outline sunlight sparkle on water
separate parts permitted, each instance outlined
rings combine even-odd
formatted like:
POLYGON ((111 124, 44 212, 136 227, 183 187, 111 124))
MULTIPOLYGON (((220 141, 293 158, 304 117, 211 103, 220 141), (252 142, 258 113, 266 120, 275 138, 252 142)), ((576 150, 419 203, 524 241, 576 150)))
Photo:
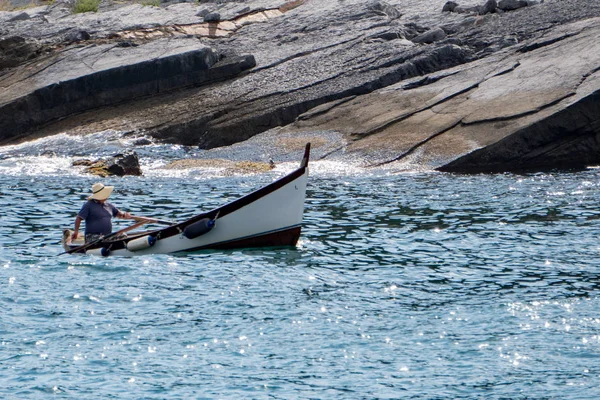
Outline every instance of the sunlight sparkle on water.
MULTIPOLYGON (((250 398, 271 397, 304 399, 320 397, 393 398, 476 398, 484 389, 491 397, 504 398, 600 398, 597 382, 600 360, 590 356, 600 351, 598 277, 599 170, 570 173, 467 175, 419 172, 396 174, 317 162, 312 163, 300 243, 295 248, 223 250, 168 256, 146 256, 127 258, 55 257, 61 250, 58 226, 70 226, 93 178, 70 170, 56 175, 0 175, 2 222, 0 229, 0 270, 6 293, 1 298, 5 328, 1 346, 4 371, 2 388, 22 388, 23 397, 44 398, 53 386, 72 397, 91 392, 102 398, 117 398, 124 392, 131 398, 198 397, 250 398), (270 393, 259 392, 265 383, 270 393)), ((207 209, 239 197, 298 167, 295 155, 265 174, 198 179, 152 176, 119 178, 115 203, 163 219, 183 218, 184 210, 207 209)), ((72 149, 52 156, 30 146, 25 152, 31 163, 100 155, 122 148, 128 139, 108 134, 87 154, 78 153, 76 142, 66 142, 72 149)), ((155 167, 149 161, 163 162, 201 155, 202 149, 138 146, 144 172, 155 167)), ((3 166, 16 163, 16 153, 0 161, 3 166)))

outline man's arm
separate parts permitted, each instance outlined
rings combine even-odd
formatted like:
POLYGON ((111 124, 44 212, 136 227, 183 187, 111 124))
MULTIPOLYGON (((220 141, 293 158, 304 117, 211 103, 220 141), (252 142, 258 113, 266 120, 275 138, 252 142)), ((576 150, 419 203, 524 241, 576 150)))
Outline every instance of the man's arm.
POLYGON ((129 212, 123 212, 119 210, 117 214, 118 219, 119 218, 126 219, 131 219, 133 218, 129 212))
POLYGON ((112 213, 113 217, 125 219, 131 219, 132 217, 129 212, 124 212, 119 209, 112 204, 110 204, 110 206, 112 209, 112 213))
POLYGON ((80 216, 78 214, 75 220, 74 231, 72 235, 72 240, 74 240, 76 239, 78 235, 81 222, 84 219, 80 216))

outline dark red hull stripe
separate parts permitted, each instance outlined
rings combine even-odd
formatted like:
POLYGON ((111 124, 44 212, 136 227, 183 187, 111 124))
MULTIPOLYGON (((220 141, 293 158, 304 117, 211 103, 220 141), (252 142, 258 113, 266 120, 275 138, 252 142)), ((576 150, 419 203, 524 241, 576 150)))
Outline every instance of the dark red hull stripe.
POLYGON ((270 232, 249 237, 237 239, 230 241, 217 243, 184 250, 181 252, 186 252, 211 249, 228 249, 260 247, 283 246, 295 246, 299 239, 301 232, 301 226, 297 226, 291 228, 274 232, 270 232))

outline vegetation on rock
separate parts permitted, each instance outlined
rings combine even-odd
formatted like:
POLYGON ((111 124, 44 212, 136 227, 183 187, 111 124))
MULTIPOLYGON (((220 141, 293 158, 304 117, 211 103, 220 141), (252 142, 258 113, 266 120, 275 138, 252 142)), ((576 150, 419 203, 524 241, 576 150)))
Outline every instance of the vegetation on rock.
POLYGON ((97 12, 100 4, 100 0, 77 0, 74 2, 73 9, 73 13, 74 13, 97 12))

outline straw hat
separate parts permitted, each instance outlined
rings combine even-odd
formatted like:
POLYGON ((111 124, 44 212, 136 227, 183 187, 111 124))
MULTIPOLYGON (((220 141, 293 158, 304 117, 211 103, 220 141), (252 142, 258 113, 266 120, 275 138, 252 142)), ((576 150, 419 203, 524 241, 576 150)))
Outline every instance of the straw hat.
POLYGON ((100 183, 96 183, 92 185, 92 195, 87 199, 92 200, 105 200, 110 196, 114 189, 114 187, 112 186, 105 186, 104 184, 100 183))

